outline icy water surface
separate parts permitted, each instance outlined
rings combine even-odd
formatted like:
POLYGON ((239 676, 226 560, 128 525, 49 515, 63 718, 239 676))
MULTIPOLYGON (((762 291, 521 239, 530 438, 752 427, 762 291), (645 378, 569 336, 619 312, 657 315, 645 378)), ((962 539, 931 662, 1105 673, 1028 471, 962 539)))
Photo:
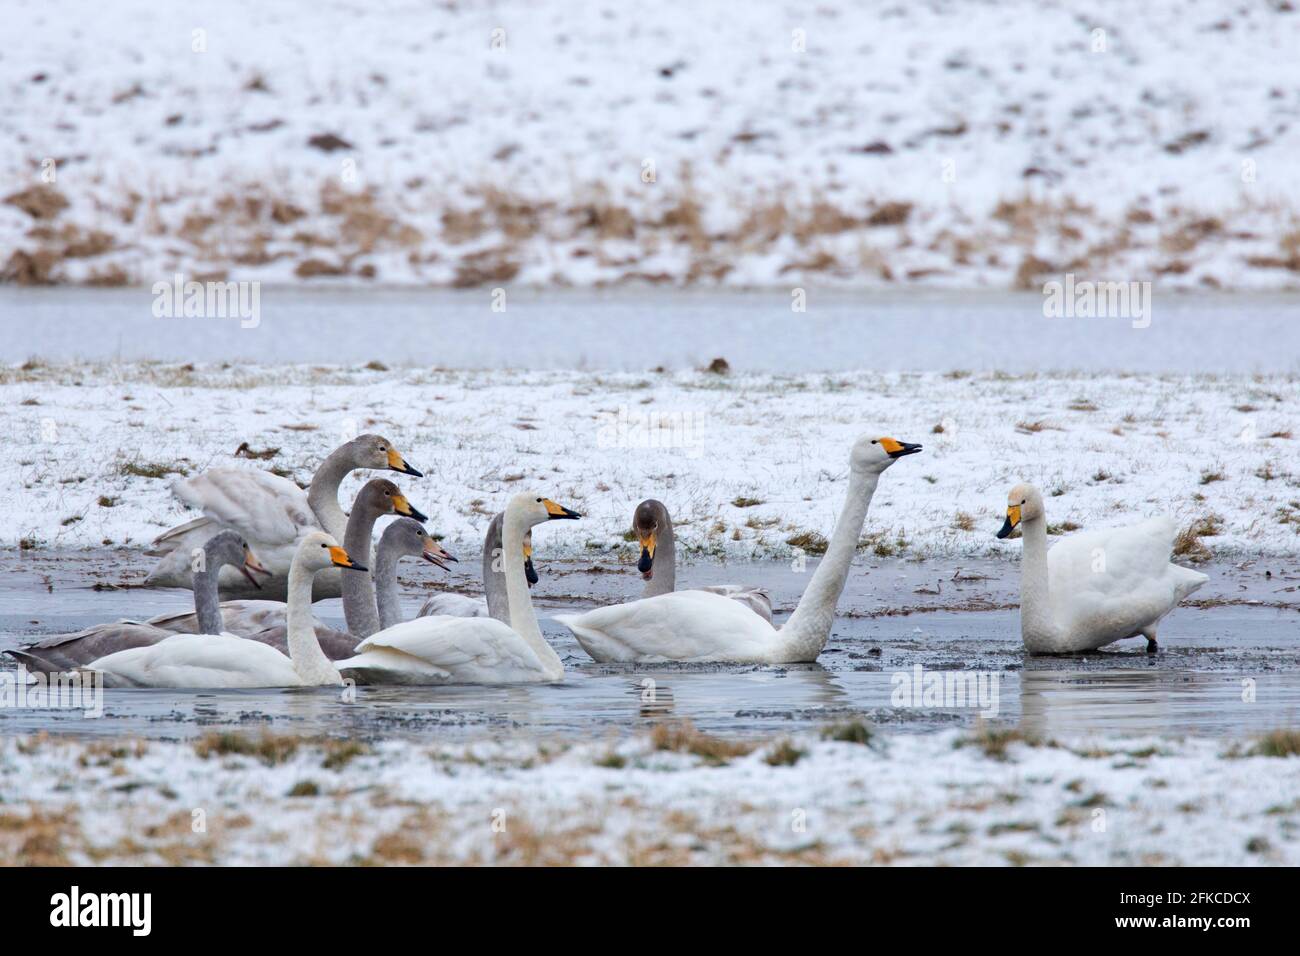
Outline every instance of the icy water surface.
POLYGON ((792 372, 905 369, 1038 371, 1046 369, 1145 372, 1288 372, 1300 370, 1300 298, 1283 294, 1155 294, 1147 328, 1124 318, 1044 318, 1041 293, 916 291, 856 292, 808 289, 808 311, 793 314, 789 290, 752 291, 596 290, 509 290, 506 312, 493 312, 489 290, 262 288, 257 327, 245 328, 231 318, 155 319, 150 289, 0 288, 0 360, 161 359, 184 361, 363 363, 368 361, 453 368, 587 368, 605 370, 696 367, 722 355, 737 369, 792 372), (1008 328, 1035 328, 1009 345, 1008 328))
MULTIPOLYGON (((1262 563, 1211 568, 1212 582, 1195 596, 1207 606, 1182 606, 1165 622, 1160 653, 1147 655, 1142 640, 1123 642, 1102 653, 1064 658, 1028 657, 1019 642, 1015 566, 990 562, 924 562, 867 561, 861 557, 840 606, 842 614, 818 664, 768 667, 700 665, 616 666, 594 664, 549 613, 637 595, 640 581, 629 571, 581 562, 548 566, 536 594, 543 630, 566 662, 567 680, 555 686, 358 688, 356 703, 343 703, 338 689, 200 692, 108 690, 103 719, 85 719, 81 713, 0 709, 0 733, 134 734, 170 738, 235 727, 371 738, 423 738, 523 732, 569 738, 633 732, 664 716, 688 717, 706 731, 736 735, 772 735, 857 717, 904 732, 975 723, 980 708, 900 707, 892 700, 896 675, 925 670, 977 670, 998 678, 997 712, 989 719, 1042 734, 1145 733, 1238 736, 1296 724, 1300 712, 1300 566, 1262 563), (1242 700, 1245 679, 1254 681, 1254 702, 1242 700)), ((100 621, 186 607, 188 591, 92 590, 96 574, 111 582, 138 579, 144 567, 128 553, 16 556, 9 552, 0 565, 0 648, 15 646, 38 634, 70 631, 100 621)), ((762 583, 771 589, 781 620, 788 614, 807 580, 780 563, 684 566, 678 584, 762 583)), ((318 603, 317 616, 342 624, 337 600, 318 603)), ((409 577, 423 586, 431 579, 421 568, 409 577)), ((406 599, 414 609, 420 590, 408 585, 406 599)))

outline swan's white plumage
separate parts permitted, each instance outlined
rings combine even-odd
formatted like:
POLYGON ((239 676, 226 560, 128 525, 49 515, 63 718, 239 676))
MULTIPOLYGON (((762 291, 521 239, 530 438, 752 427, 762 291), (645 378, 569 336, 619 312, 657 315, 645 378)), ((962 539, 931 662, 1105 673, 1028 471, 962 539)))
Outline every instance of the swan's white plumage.
POLYGON ((464 617, 489 617, 489 612, 486 600, 473 598, 456 593, 445 592, 431 595, 419 609, 417 617, 441 616, 464 617))
POLYGON ((1172 547, 1178 529, 1171 518, 1156 517, 1131 527, 1085 532, 1067 537, 1048 550, 1049 595, 1052 615, 1059 632, 1055 635, 1027 635, 1026 644, 1032 651, 1090 651, 1120 639, 1147 634, 1154 637, 1156 625, 1182 600, 1208 581, 1207 575, 1171 563, 1172 547))
POLYGON ((510 683, 549 680, 548 669, 525 640, 509 626, 489 617, 420 617, 383 630, 359 643, 355 657, 337 662, 341 671, 364 671, 374 682, 461 683, 510 683))
POLYGON ((154 645, 123 650, 94 661, 88 668, 103 673, 108 686, 168 687, 177 688, 247 688, 301 686, 304 682, 295 670, 290 659, 272 647, 227 633, 218 635, 176 634, 154 645))
POLYGON ((774 663, 782 660, 779 631, 743 603, 713 591, 681 590, 576 614, 553 616, 572 631, 583 648, 597 662, 657 662, 674 661, 697 662, 774 663))
MULTIPOLYGON (((224 631, 241 636, 247 636, 272 627, 280 627, 286 624, 287 605, 280 601, 253 599, 239 599, 221 602, 220 607, 224 631)), ((147 620, 148 624, 177 633, 198 633, 197 612, 184 612, 160 614, 147 620)), ((313 626, 318 630, 330 630, 323 622, 313 617, 313 626)))

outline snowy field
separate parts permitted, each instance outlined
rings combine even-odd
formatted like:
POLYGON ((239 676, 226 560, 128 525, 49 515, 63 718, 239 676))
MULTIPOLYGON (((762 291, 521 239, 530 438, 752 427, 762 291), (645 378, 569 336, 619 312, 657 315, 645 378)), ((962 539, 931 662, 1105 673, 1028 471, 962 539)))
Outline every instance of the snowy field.
MULTIPOLYGON (((925 453, 896 463, 884 476, 868 516, 863 547, 881 556, 1019 555, 1019 543, 995 541, 1009 488, 1021 479, 1035 482, 1048 496, 1048 519, 1056 534, 1129 522, 1166 512, 1189 530, 1184 558, 1293 555, 1300 544, 1300 390, 1293 376, 1164 376, 967 373, 856 373, 792 376, 684 371, 657 373, 454 371, 292 366, 232 367, 154 363, 50 366, 32 362, 0 370, 0 428, 11 437, 11 453, 0 460, 0 539, 6 547, 76 549, 114 545, 140 548, 162 531, 189 518, 168 492, 172 480, 217 465, 273 469, 306 484, 316 464, 348 434, 370 431, 388 436, 427 477, 399 482, 454 551, 477 552, 487 520, 513 492, 530 487, 584 513, 583 521, 539 534, 539 554, 560 557, 624 551, 633 506, 645 497, 661 497, 673 511, 679 542, 698 557, 789 557, 793 542, 816 554, 818 535, 828 535, 843 501, 850 443, 866 430, 924 444, 925 453), (234 457, 243 442, 264 458, 234 457)), ((369 476, 355 473, 342 487, 346 502, 369 476)))
POLYGON ((175 273, 275 281, 342 281, 476 286, 656 283, 755 286, 818 284, 1033 288, 1062 273, 1190 288, 1296 288, 1300 281, 1300 230, 1294 162, 1300 135, 1294 53, 1300 46, 1300 10, 1281 0, 1234 5, 1174 0, 1127 3, 945 0, 889 4, 749 2, 739 17, 733 4, 670 0, 646 7, 603 0, 424 4, 401 0, 341 0, 313 3, 9 0, 4 14, 9 43, 0 55, 0 249, 0 271, 8 281, 150 285, 175 273))
POLYGON ((42 738, 0 740, 0 864, 168 863, 271 864, 335 863, 672 864, 932 864, 1235 865, 1300 863, 1300 758, 1272 756, 1278 744, 1208 740, 1019 741, 1013 731, 868 737, 860 724, 838 730, 853 742, 808 735, 756 745, 705 737, 688 729, 667 727, 648 737, 576 743, 509 740, 450 745, 315 743, 294 738, 210 736, 194 744, 151 742, 86 743, 42 738))

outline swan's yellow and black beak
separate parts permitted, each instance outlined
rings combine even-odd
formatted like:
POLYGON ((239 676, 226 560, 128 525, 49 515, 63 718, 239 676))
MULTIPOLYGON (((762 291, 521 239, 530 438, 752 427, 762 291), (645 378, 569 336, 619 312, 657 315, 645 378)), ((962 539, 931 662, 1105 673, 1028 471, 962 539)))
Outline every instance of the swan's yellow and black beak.
POLYGON ((653 575, 653 564, 656 546, 656 533, 652 530, 647 532, 638 532, 641 549, 640 557, 637 565, 637 569, 645 579, 650 580, 653 575))
POLYGON ((332 561, 333 565, 342 568, 361 571, 368 571, 369 569, 364 566, 355 563, 343 547, 333 546, 328 548, 332 561))
POLYGON ((549 499, 543 499, 542 502, 548 514, 548 520, 565 519, 577 519, 583 517, 578 513, 568 508, 564 507, 549 499))
POLYGON ((879 440, 882 448, 890 457, 895 459, 923 451, 923 445, 904 442, 900 442, 894 439, 886 437, 879 440))
POLYGON ((245 544, 244 551, 244 561, 240 568, 241 573, 257 590, 262 588, 254 576, 254 572, 271 576, 271 572, 260 563, 249 547, 245 544))
POLYGON ((423 522, 427 520, 427 516, 411 505, 404 495, 399 494, 393 496, 393 500, 394 512, 399 515, 413 518, 418 521, 423 522))
POLYGON ((529 535, 523 546, 523 553, 525 561, 524 566, 527 583, 531 587, 539 582, 539 577, 534 566, 532 559, 531 535, 529 535))
POLYGON ((997 539, 1004 539, 1011 535, 1021 521, 1021 510, 1019 505, 1008 506, 1006 518, 1003 525, 996 535, 997 539))
POLYGON ((431 537, 426 537, 424 542, 422 555, 424 560, 445 570, 450 570, 444 562, 459 563, 457 559, 443 548, 431 537))
POLYGON ((388 467, 392 470, 416 477, 423 477, 422 473, 409 465, 395 448, 390 447, 387 453, 388 467))

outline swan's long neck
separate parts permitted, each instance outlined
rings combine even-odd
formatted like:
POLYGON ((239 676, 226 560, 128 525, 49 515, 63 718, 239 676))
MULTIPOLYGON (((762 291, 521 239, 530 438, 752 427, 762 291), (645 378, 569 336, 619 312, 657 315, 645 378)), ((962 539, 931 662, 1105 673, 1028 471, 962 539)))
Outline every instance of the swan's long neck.
POLYGON ((671 519, 666 510, 660 513, 659 526, 656 532, 656 544, 654 560, 652 565, 653 575, 645 584, 643 591, 643 599, 675 591, 675 572, 676 568, 675 547, 675 538, 671 519))
POLYGON ((1043 640, 1052 640, 1055 630, 1051 612, 1049 575, 1047 558, 1048 548, 1045 519, 1039 518, 1022 523, 1023 546, 1021 576, 1021 613, 1022 639, 1027 642, 1036 637, 1043 640))
POLYGON ((484 541, 482 557, 482 579, 484 583, 486 602, 489 614, 492 618, 511 625, 509 600, 507 594, 506 580, 501 561, 503 544, 502 531, 504 517, 503 513, 498 513, 490 524, 484 541))
POLYGON ((322 650, 316 636, 312 620, 312 589, 314 572, 305 566, 300 556, 295 556, 290 568, 287 587, 287 640, 289 655, 295 670, 307 685, 339 684, 341 675, 322 650))
POLYGON ((834 621, 836 605, 845 585, 868 509, 879 479, 878 473, 859 474, 851 471, 847 498, 828 544, 827 550, 791 617, 780 630, 782 658, 787 661, 814 661, 825 645, 834 621))
POLYGON ((524 639, 534 651, 551 679, 557 679, 563 675, 563 666, 558 656, 542 636, 530 598, 522 550, 526 527, 518 514, 513 516, 507 511, 503 527, 502 545, 506 590, 510 614, 510 627, 524 639))
POLYGON ((339 488, 342 481, 353 468, 345 445, 331 453, 316 470, 308 489, 308 502, 322 528, 340 541, 346 533, 347 517, 338 503, 339 488))
MULTIPOLYGON (((381 538, 376 555, 373 573, 374 586, 376 593, 379 625, 383 630, 403 622, 397 578, 397 565, 402 555, 394 542, 386 538, 381 538)), ((361 576, 365 575, 360 572, 349 572, 361 576)))
POLYGON ((224 630, 224 623, 220 608, 218 581, 222 565, 205 564, 205 570, 192 572, 192 586, 199 634, 221 634, 224 630))
MULTIPOLYGON (((341 571, 341 594, 346 625, 349 632, 359 638, 368 637, 377 632, 381 625, 377 604, 374 580, 368 572, 341 571)), ((371 564, 373 530, 378 515, 359 501, 354 505, 353 512, 347 522, 347 530, 344 540, 344 547, 357 563, 371 564)))

